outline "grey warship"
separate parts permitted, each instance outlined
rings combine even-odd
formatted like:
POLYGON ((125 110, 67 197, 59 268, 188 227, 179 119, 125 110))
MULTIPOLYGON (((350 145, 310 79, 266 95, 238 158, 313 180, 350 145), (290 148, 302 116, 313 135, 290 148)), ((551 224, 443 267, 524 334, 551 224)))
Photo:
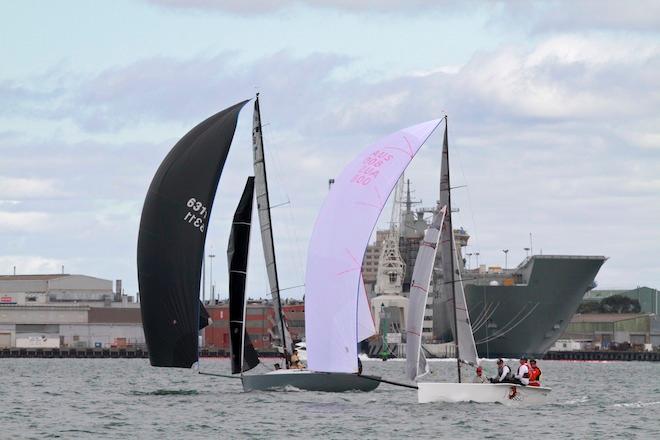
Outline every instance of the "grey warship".
MULTIPOLYGON (((596 275, 607 258, 603 256, 543 255, 532 255, 527 257, 516 267, 512 269, 483 265, 473 269, 466 268, 463 248, 468 245, 469 236, 463 228, 454 230, 467 303, 478 353, 481 358, 516 357, 523 355, 530 357, 542 357, 565 330, 576 311, 585 293, 594 288, 596 275)), ((412 273, 420 242, 427 227, 425 214, 433 210, 419 209, 413 212, 409 181, 407 193, 400 215, 399 249, 404 265, 402 292, 403 296, 409 291, 412 273)), ((442 295, 442 265, 438 258, 435 266, 428 307, 433 309, 432 329, 427 327, 424 336, 428 344, 452 342, 451 305, 442 295)), ((368 292, 373 292, 376 282, 377 267, 383 241, 389 231, 378 231, 375 242, 368 247, 363 263, 363 277, 368 292)))

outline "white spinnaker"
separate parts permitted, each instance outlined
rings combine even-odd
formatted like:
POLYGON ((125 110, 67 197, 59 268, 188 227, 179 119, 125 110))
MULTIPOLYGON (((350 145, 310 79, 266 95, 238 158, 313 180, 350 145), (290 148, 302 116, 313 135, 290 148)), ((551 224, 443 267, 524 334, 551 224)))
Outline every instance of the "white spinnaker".
POLYGON ((253 117, 253 162, 255 178, 255 193, 257 204, 257 211, 260 225, 261 239, 271 294, 273 301, 275 323, 285 350, 291 355, 293 345, 290 333, 283 318, 274 244, 266 172, 260 116, 259 101, 257 96, 253 117))
POLYGON ((420 244, 419 250, 416 258, 412 276, 406 321, 406 374, 410 380, 415 380, 429 372, 426 359, 421 349, 421 343, 423 328, 423 324, 431 278, 442 228, 446 213, 446 206, 436 212, 431 223, 425 232, 424 237, 420 244))
POLYGON ((398 131, 371 145, 343 169, 326 198, 318 216, 310 240, 306 265, 305 319, 308 368, 315 371, 334 372, 356 372, 358 332, 364 338, 360 323, 365 322, 369 308, 361 284, 361 269, 364 252, 381 211, 398 179, 418 150, 442 120, 433 120, 398 131))

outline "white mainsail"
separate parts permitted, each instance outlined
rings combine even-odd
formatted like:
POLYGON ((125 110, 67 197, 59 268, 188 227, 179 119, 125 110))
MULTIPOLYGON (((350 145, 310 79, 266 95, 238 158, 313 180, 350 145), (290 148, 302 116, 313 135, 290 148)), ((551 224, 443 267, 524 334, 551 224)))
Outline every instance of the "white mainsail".
POLYGON ((358 157, 345 167, 328 194, 317 218, 309 245, 306 270, 305 316, 308 368, 315 371, 352 373, 357 371, 357 344, 362 326, 369 310, 361 276, 361 269, 364 253, 374 227, 388 197, 400 176, 421 146, 442 120, 434 120, 401 130, 386 137, 365 149, 358 157))
MULTIPOLYGON (((457 343, 458 360, 475 365, 478 361, 477 354, 468 311, 458 262, 452 222, 449 165, 448 140, 447 126, 445 128, 441 167, 440 194, 440 205, 447 206, 448 214, 442 228, 441 255, 443 274, 443 300, 448 302, 453 310, 450 314, 452 318, 452 326, 454 338, 457 343)), ((460 380, 460 368, 459 370, 459 382, 460 380)))
POLYGON ((406 374, 410 380, 415 380, 427 373, 428 369, 426 359, 421 350, 421 343, 424 317, 432 273, 442 229, 446 213, 446 206, 443 206, 434 216, 431 223, 425 232, 424 238, 421 242, 416 258, 412 276, 406 321, 406 374))
POLYGON ((255 190, 262 243, 269 283, 275 314, 275 321, 278 334, 285 350, 290 354, 292 353, 292 340, 283 317, 273 237, 269 198, 263 147, 262 128, 260 118, 259 99, 258 94, 255 103, 253 121, 253 160, 255 179, 255 190))
POLYGON ((458 263, 458 253, 455 248, 454 254, 456 273, 454 278, 455 290, 455 300, 457 328, 457 336, 459 355, 460 360, 474 366, 478 365, 478 356, 465 296, 463 282, 458 263))

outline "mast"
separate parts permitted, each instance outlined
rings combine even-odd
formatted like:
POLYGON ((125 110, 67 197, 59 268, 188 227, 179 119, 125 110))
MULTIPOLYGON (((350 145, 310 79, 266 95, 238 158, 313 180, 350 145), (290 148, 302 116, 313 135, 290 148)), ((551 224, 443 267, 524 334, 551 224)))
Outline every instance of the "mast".
POLYGON ((451 287, 453 310, 454 332, 454 340, 456 353, 458 382, 461 383, 461 365, 458 335, 458 325, 456 308, 457 302, 456 302, 455 279, 454 251, 455 247, 454 239, 452 218, 451 191, 449 167, 448 138, 448 118, 445 114, 445 130, 443 144, 443 154, 445 158, 447 166, 446 173, 446 180, 448 223, 450 246, 449 245, 451 276, 445 282, 451 283, 451 287))
POLYGON ((255 177, 255 187, 257 202, 257 208, 261 231, 262 243, 271 292, 277 324, 280 332, 286 368, 289 368, 289 361, 287 357, 287 353, 291 354, 291 347, 287 346, 287 341, 290 337, 286 327, 282 310, 273 235, 265 161, 263 146, 262 128, 260 116, 259 99, 259 93, 257 93, 255 101, 253 127, 253 153, 255 177))

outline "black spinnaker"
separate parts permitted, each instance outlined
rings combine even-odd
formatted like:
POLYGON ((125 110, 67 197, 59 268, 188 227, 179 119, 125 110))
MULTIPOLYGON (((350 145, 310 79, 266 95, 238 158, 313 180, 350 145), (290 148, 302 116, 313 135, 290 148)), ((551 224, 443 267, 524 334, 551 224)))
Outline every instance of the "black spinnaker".
POLYGON ((247 180, 243 193, 234 215, 227 251, 229 274, 229 318, 232 373, 235 374, 252 369, 260 362, 245 328, 245 293, 251 224, 254 187, 254 177, 250 176, 247 180))
POLYGON ((174 146, 159 167, 150 185, 143 208, 138 239, 137 262, 143 328, 152 366, 190 368, 198 359, 198 336, 201 308, 199 297, 201 270, 207 227, 218 183, 235 131, 239 112, 247 101, 243 101, 210 117, 192 129, 174 146))

